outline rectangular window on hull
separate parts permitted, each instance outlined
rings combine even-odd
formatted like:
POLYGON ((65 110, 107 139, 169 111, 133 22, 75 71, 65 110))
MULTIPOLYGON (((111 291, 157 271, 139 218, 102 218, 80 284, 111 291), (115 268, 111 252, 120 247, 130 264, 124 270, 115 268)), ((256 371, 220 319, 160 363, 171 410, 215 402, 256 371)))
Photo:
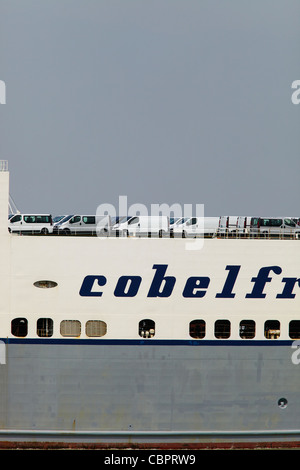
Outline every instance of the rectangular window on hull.
POLYGON ((191 337, 197 339, 201 339, 205 337, 205 321, 203 320, 194 320, 190 322, 189 327, 189 333, 191 337))
POLYGON ((91 320, 86 322, 86 335, 90 337, 100 337, 105 335, 107 331, 107 325, 105 322, 98 320, 91 320))
POLYGON ((268 339, 275 339, 279 338, 280 334, 280 322, 277 320, 269 320, 265 322, 265 337, 268 339))
POLYGON ((53 334, 53 320, 50 318, 39 318, 37 322, 37 335, 40 337, 51 337, 53 334))
POLYGON ((289 334, 290 338, 295 339, 300 339, 300 320, 292 320, 289 324, 289 334))
MULTIPOLYGON (((186 324, 191 338, 200 339, 207 337, 207 331, 213 326, 202 319, 195 319, 186 324)), ((101 320, 88 320, 85 324, 85 329, 83 333, 88 337, 94 338, 101 337, 107 334, 107 323, 101 320)), ((238 334, 241 339, 252 339, 256 337, 256 322, 253 320, 242 320, 233 330, 234 335, 238 334)), ((81 322, 78 320, 63 320, 60 324, 60 335, 64 337, 81 337, 81 322)), ((263 332, 265 339, 270 340, 280 338, 281 334, 281 323, 277 320, 266 320, 263 327, 263 331, 258 330, 259 335, 263 332)), ((11 322, 11 335, 21 338, 28 336, 29 321, 23 317, 16 317, 11 322)), ((39 318, 36 323, 36 335, 39 337, 52 337, 54 333, 54 321, 50 318, 39 318)), ((224 319, 214 321, 214 336, 218 339, 226 339, 231 337, 231 321, 224 319)), ((143 319, 138 324, 138 334, 143 338, 153 338, 156 333, 156 328, 155 321, 148 319, 143 319)), ((300 339, 300 320, 291 320, 288 324, 288 328, 283 323, 283 329, 291 339, 300 339)), ((285 336, 280 339, 286 339, 285 336)))
POLYGON ((144 338, 150 338, 154 337, 155 333, 155 323, 153 320, 149 319, 144 319, 139 322, 139 335, 144 338))
POLYGON ((80 321, 76 320, 63 320, 60 325, 60 332, 62 336, 67 337, 79 337, 81 333, 81 325, 80 321))
POLYGON ((230 322, 229 320, 217 320, 215 323, 215 337, 219 339, 226 339, 230 337, 230 331, 231 327, 230 322))
POLYGON ((28 322, 26 318, 16 318, 12 320, 11 325, 11 331, 12 335, 19 337, 26 337, 28 332, 28 322))
POLYGON ((252 320, 244 320, 240 322, 240 337, 244 339, 251 339, 255 337, 255 322, 252 320))

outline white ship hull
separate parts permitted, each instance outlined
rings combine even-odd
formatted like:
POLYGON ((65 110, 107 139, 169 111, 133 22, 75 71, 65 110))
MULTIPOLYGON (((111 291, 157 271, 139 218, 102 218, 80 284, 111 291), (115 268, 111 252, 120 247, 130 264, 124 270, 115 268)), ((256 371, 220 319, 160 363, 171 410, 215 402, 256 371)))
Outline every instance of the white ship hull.
MULTIPOLYGON (((0 329, 0 440, 5 441, 111 444, 145 446, 149 444, 166 445, 212 446, 222 443, 248 443, 281 442, 297 444, 300 440, 300 418, 299 397, 300 383, 297 334, 300 306, 299 268, 300 244, 299 240, 205 239, 202 246, 192 245, 196 240, 166 239, 126 239, 87 237, 21 236, 7 233, 7 219, 2 217, 0 229, 1 270, 0 329), (40 319, 51 320, 51 334, 42 336, 38 328, 40 319), (89 333, 86 322, 101 322, 101 333, 96 337, 89 333), (203 336, 196 338, 190 325, 197 320, 205 326, 203 336), (254 325, 251 338, 243 336, 241 324, 254 325), (26 322, 26 334, 12 326, 21 319, 26 322), (151 320, 151 332, 142 333, 141 322, 151 320), (38 288, 36 282, 51 281, 54 287, 38 288), (220 332, 216 326, 221 319, 226 328, 220 332), (63 330, 68 320, 72 330, 63 330), (77 334, 72 329, 76 322, 77 334), (267 330, 268 321, 273 328, 267 330)), ((7 175, 0 172, 4 188, 7 175)))

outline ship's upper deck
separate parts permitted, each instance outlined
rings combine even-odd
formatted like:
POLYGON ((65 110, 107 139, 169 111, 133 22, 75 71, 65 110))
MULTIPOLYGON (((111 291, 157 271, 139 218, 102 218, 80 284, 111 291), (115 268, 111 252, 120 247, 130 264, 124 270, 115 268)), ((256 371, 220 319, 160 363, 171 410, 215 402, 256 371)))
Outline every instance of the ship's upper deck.
POLYGON ((0 275, 1 288, 0 305, 0 337, 15 339, 109 340, 190 341, 292 340, 300 338, 300 320, 299 316, 300 298, 300 275, 299 271, 300 251, 299 239, 286 238, 266 239, 242 237, 234 238, 215 237, 194 239, 148 237, 62 236, 53 234, 46 236, 9 234, 7 227, 8 175, 5 165, 0 173, 0 254, 1 258, 0 275))

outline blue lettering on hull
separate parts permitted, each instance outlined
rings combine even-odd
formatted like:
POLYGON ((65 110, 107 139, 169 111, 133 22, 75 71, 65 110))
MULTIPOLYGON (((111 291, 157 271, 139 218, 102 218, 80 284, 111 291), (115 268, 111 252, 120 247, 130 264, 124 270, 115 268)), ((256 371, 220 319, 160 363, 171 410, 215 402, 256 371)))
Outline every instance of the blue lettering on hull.
MULTIPOLYGON (((170 297, 176 284, 176 276, 166 275, 168 265, 164 264, 154 264, 152 268, 155 272, 148 292, 147 297, 151 298, 164 297, 170 297)), ((282 273, 282 268, 278 266, 269 266, 260 268, 256 277, 252 277, 251 282, 254 283, 251 292, 245 294, 245 298, 250 299, 264 299, 267 295, 264 291, 267 283, 271 283, 272 279, 271 272, 277 276, 282 273)), ((206 276, 191 276, 187 280, 181 295, 185 298, 203 298, 205 295, 210 283, 210 278, 206 276)), ((118 280, 114 292, 114 297, 135 297, 138 293, 142 281, 142 277, 136 275, 130 276, 123 275, 118 280)), ((102 297, 104 291, 98 290, 96 286, 102 287, 106 285, 107 281, 106 277, 102 275, 87 275, 83 280, 79 293, 82 297, 102 297)), ((241 266, 239 265, 227 265, 225 269, 228 273, 224 283, 223 290, 215 295, 216 298, 235 298, 234 288, 241 266)), ((277 294, 275 298, 282 299, 294 299, 296 295, 293 291, 296 285, 300 286, 300 278, 293 278, 283 277, 282 282, 284 285, 282 292, 277 294)))

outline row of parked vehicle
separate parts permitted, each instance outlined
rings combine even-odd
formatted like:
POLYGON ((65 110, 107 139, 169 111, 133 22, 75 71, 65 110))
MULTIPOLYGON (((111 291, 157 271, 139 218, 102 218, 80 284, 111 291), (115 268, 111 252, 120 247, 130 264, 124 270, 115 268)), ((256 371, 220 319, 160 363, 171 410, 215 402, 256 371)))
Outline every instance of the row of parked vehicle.
POLYGON ((59 216, 52 218, 50 214, 17 214, 9 217, 9 232, 26 233, 56 234, 61 235, 81 235, 132 236, 157 236, 161 237, 170 236, 179 236, 184 237, 195 236, 201 234, 208 236, 212 236, 216 234, 219 221, 219 217, 208 217, 170 218, 166 216, 128 216, 111 218, 110 216, 92 215, 71 215, 59 216))
POLYGON ((232 216, 221 216, 219 220, 219 224, 217 232, 218 236, 250 236, 254 237, 258 236, 262 237, 291 236, 296 238, 300 238, 300 217, 254 217, 240 216, 236 217, 232 216))
POLYGON ((8 232, 27 233, 53 234, 62 235, 87 235, 110 236, 148 236, 193 238, 199 236, 211 237, 216 236, 222 237, 245 236, 267 236, 290 235, 300 237, 300 218, 294 217, 272 217, 266 218, 260 217, 232 216, 210 217, 190 217, 170 218, 166 216, 128 216, 111 218, 107 215, 69 215, 53 217, 49 214, 16 214, 9 217, 8 232))

